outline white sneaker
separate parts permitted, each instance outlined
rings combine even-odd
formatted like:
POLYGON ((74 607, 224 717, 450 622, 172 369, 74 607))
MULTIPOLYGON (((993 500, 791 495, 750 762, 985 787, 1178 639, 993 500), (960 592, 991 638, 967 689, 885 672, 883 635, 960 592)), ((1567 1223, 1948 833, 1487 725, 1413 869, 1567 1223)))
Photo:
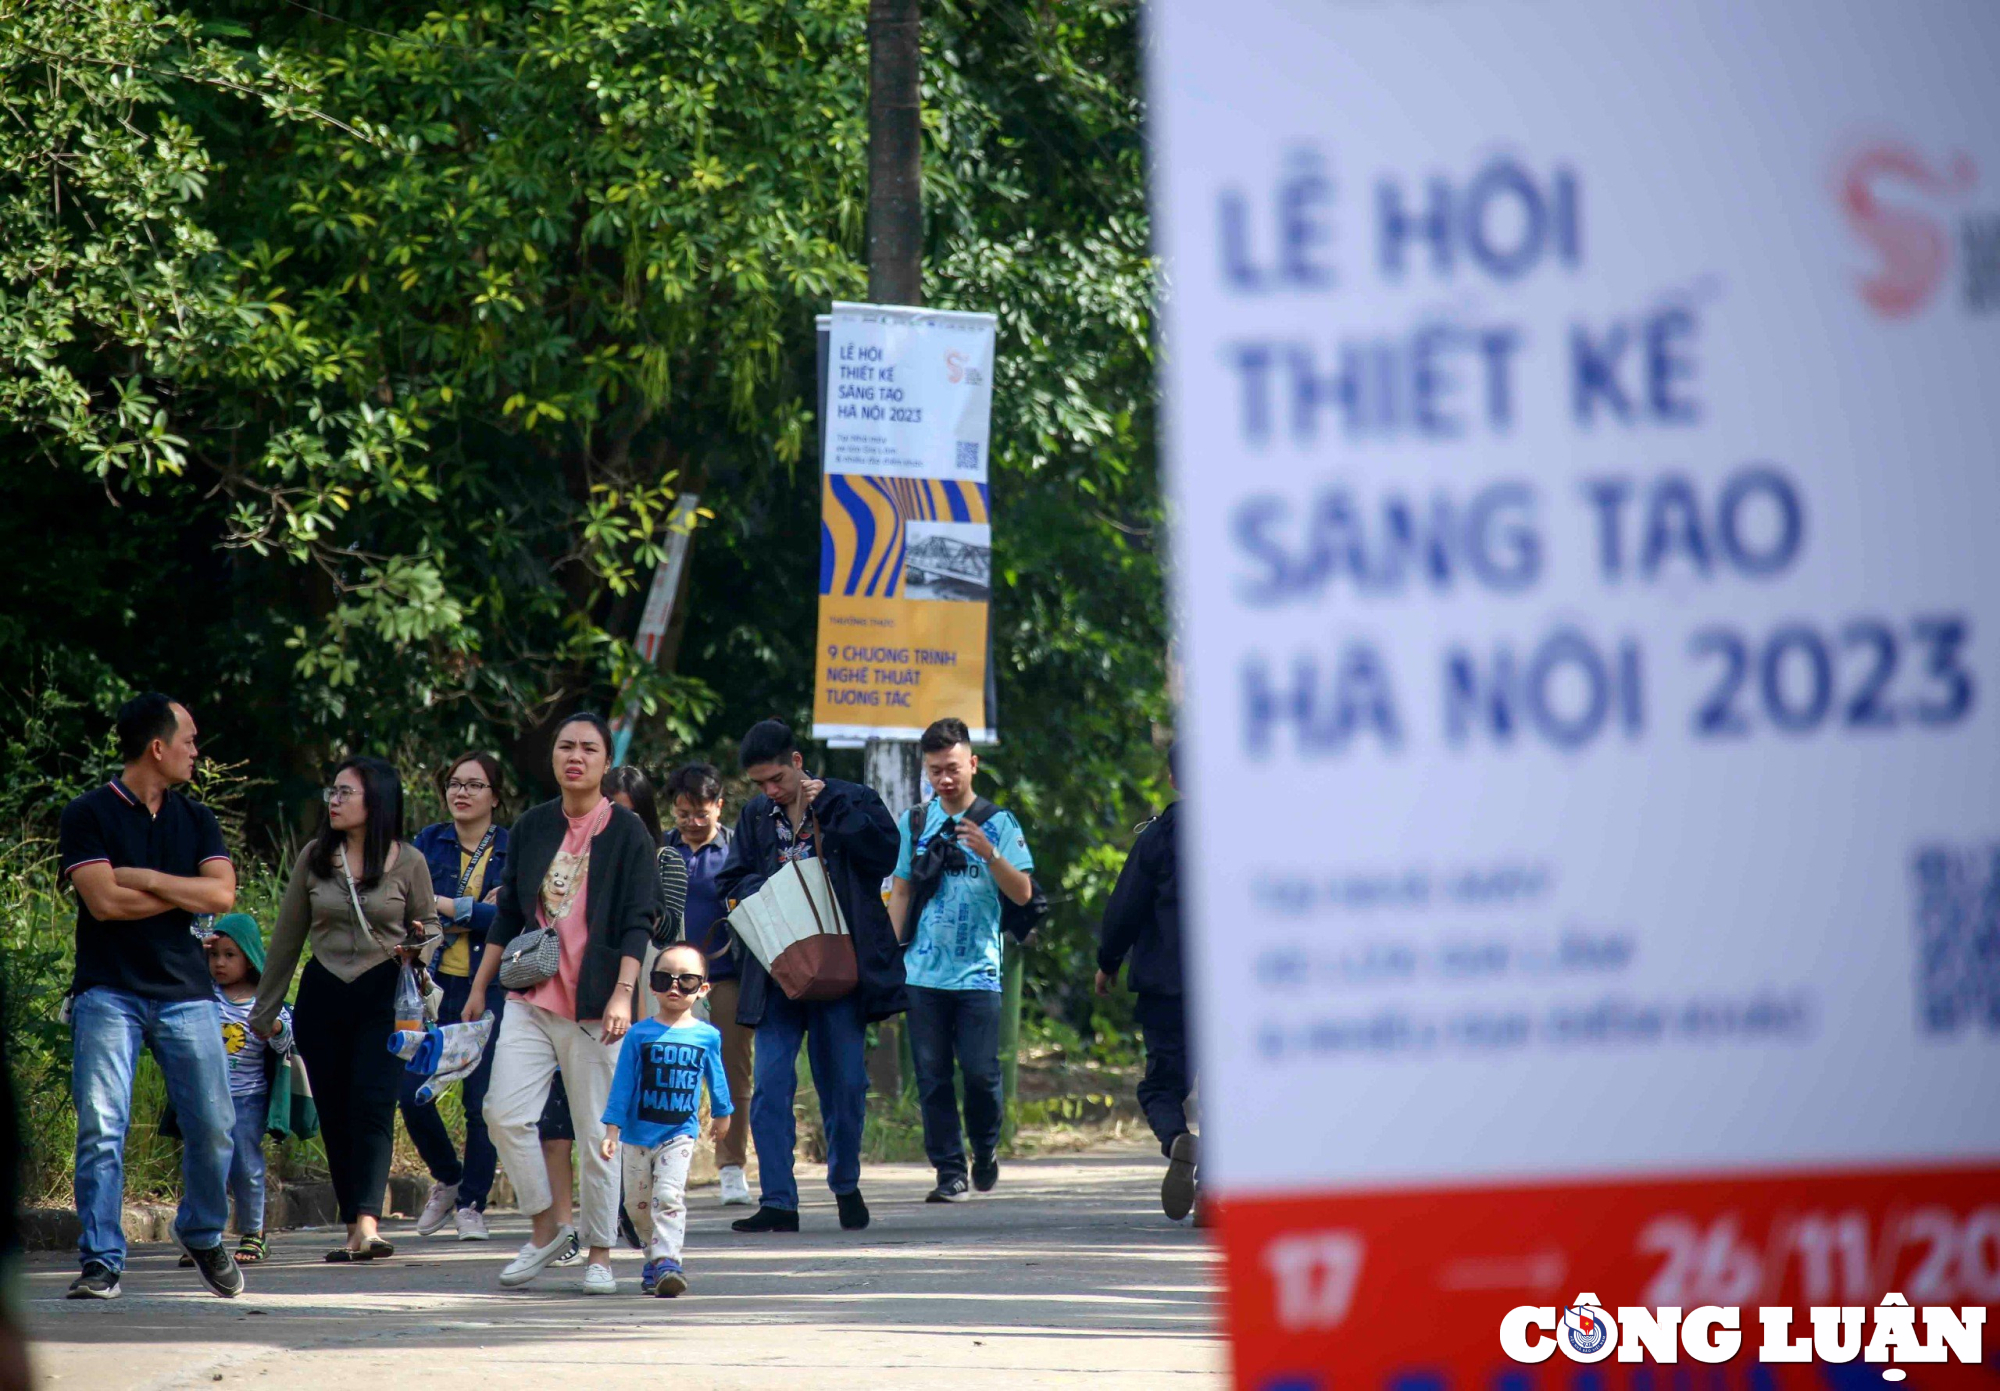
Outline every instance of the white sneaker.
POLYGON ((743 1167, 733 1165, 720 1168, 720 1203, 724 1206, 750 1205, 753 1201, 743 1167))
POLYGON ((485 1241, 490 1239, 490 1233, 481 1211, 475 1208, 458 1208, 455 1215, 457 1238, 462 1241, 485 1241))
POLYGON ((582 1292, 591 1295, 602 1295, 615 1294, 617 1290, 617 1280, 610 1266, 593 1262, 588 1267, 582 1282, 582 1292))
POLYGON ((458 1184, 434 1183, 424 1206, 417 1220, 416 1229, 420 1236, 436 1235, 452 1218, 459 1190, 458 1184))
POLYGON ((530 1241, 515 1258, 503 1269, 498 1278, 501 1285, 510 1288, 524 1285, 538 1276, 548 1266, 557 1262, 576 1240, 574 1228, 564 1226, 559 1228, 554 1238, 546 1245, 538 1247, 530 1241))
MULTIPOLYGON (((577 1237, 572 1233, 566 1249, 549 1264, 556 1267, 572 1266, 581 1260, 583 1253, 577 1237)), ((525 1258, 537 1249, 531 1239, 520 1248, 519 1255, 525 1258)))

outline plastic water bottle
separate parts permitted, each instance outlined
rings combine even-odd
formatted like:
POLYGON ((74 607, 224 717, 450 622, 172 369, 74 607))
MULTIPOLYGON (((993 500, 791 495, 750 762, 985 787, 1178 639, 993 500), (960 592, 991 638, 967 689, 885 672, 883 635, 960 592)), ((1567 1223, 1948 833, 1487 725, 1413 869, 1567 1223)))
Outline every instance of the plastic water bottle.
POLYGON ((415 971, 410 965, 404 964, 400 969, 395 996, 394 1009, 397 1030, 414 1031, 423 1029, 423 996, 418 984, 415 971))

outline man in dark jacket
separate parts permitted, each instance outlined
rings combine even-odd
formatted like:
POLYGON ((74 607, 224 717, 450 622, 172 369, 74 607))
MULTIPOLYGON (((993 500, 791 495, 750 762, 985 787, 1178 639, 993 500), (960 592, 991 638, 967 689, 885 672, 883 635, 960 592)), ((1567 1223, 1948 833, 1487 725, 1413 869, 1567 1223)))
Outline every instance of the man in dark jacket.
POLYGON ((1177 1221, 1195 1206, 1197 1141, 1188 1126, 1185 1105, 1192 1083, 1181 957, 1177 802, 1143 827, 1120 874, 1102 921, 1095 985, 1098 995, 1108 995, 1121 964, 1129 957, 1128 984, 1137 996, 1135 1014, 1143 1033, 1147 1065, 1136 1095, 1169 1163, 1161 1194, 1163 1211, 1177 1221))
POLYGON ((906 1009, 903 959, 882 900, 882 883, 896 867, 899 830, 878 795, 863 785, 811 776, 788 726, 769 719, 752 727, 741 744, 740 759, 746 774, 761 791, 744 806, 716 887, 726 902, 746 900, 787 861, 821 857, 851 934, 858 964, 858 989, 838 1000, 798 1002, 787 997, 753 956, 744 951, 737 1020, 757 1032, 749 1122, 761 1170, 761 1204, 757 1213, 732 1225, 741 1232, 798 1231, 798 1191, 794 1176, 796 1061, 801 1039, 805 1040, 826 1134, 829 1188, 835 1194, 842 1228, 865 1229, 870 1216, 858 1188, 860 1149, 866 1102, 865 1032, 867 1024, 906 1009))

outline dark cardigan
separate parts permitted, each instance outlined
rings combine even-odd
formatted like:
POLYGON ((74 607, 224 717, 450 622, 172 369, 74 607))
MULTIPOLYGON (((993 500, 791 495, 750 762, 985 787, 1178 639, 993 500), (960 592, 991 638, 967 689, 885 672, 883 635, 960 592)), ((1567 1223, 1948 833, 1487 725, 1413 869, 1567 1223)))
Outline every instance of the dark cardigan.
MULTIPOLYGON (((609 821, 590 844, 587 886, 588 937, 576 989, 578 1020, 601 1019, 618 979, 622 958, 643 961, 660 905, 656 847, 643 822, 633 812, 614 806, 609 821)), ((534 921, 533 912, 543 881, 569 827, 559 799, 535 806, 522 814, 510 830, 508 858, 499 883, 498 912, 487 936, 488 949, 500 949, 534 921)))

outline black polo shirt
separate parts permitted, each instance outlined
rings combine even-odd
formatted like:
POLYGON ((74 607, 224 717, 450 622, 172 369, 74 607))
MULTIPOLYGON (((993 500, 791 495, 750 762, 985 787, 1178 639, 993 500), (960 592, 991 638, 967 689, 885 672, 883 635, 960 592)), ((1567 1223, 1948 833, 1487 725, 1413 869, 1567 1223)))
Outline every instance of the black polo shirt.
MULTIPOLYGON (((72 801, 61 815, 58 854, 64 876, 92 863, 157 870, 177 877, 197 877, 204 862, 229 859, 214 813, 176 791, 167 791, 156 816, 116 778, 105 786, 72 801)), ((100 923, 79 896, 74 988, 79 994, 95 986, 106 986, 155 1000, 207 999, 213 988, 200 940, 192 932, 193 913, 178 907, 146 919, 100 923)))

